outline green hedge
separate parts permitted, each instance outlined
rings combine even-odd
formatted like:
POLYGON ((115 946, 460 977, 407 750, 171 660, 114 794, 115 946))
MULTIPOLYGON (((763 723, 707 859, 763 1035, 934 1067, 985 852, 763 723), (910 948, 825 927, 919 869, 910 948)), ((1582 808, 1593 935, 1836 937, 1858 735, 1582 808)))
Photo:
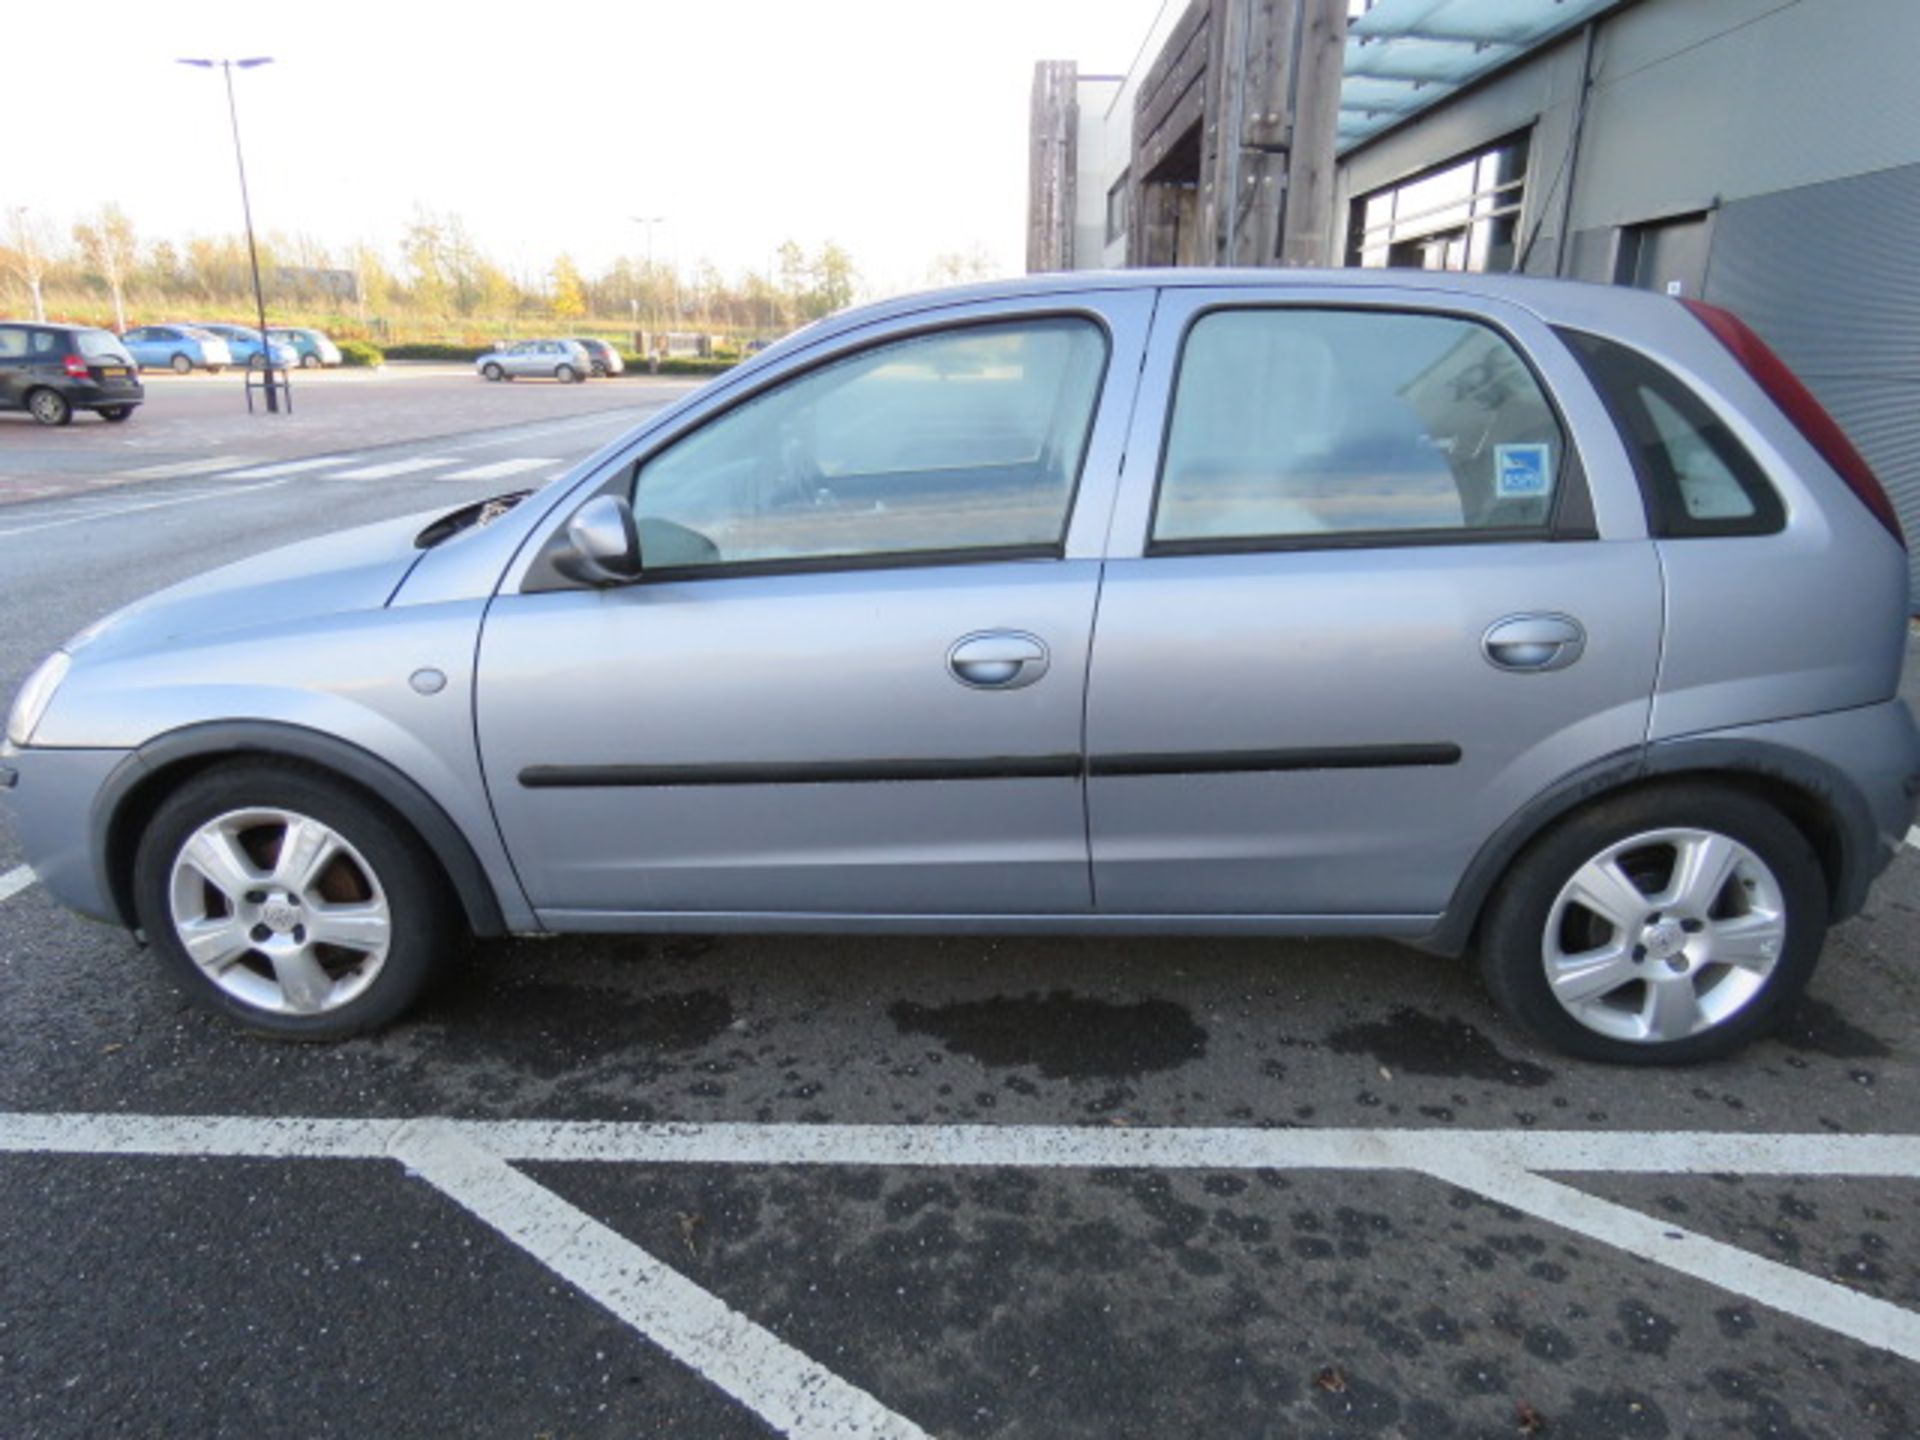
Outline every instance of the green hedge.
MULTIPOLYGON (((387 346, 383 354, 389 360, 472 362, 495 347, 432 342, 409 342, 387 346)), ((657 374, 708 377, 732 368, 739 361, 731 357, 700 358, 696 357, 670 357, 661 360, 657 374)), ((629 374, 648 374, 648 363, 645 357, 622 351, 622 357, 629 374)), ((342 343, 343 355, 347 346, 342 343)))
MULTIPOLYGON (((658 373, 667 375, 710 376, 729 370, 739 363, 736 358, 728 357, 703 358, 697 357, 667 357, 660 361, 658 373)), ((647 358, 622 351, 622 357, 628 374, 645 375, 649 373, 647 358)))
POLYGON ((494 349, 489 345, 466 345, 432 342, 409 342, 388 346, 385 351, 386 359, 394 360, 460 361, 471 362, 494 349))
POLYGON ((380 348, 366 341, 342 340, 335 343, 341 354, 341 365, 349 367, 378 367, 384 362, 385 356, 380 348))

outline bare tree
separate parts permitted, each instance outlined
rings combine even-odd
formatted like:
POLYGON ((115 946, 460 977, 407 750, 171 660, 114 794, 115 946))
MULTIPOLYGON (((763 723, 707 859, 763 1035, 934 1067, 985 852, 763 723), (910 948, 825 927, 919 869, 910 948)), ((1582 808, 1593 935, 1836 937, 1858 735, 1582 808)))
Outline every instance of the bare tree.
POLYGON ((4 256, 5 267, 23 281, 28 288, 35 322, 45 323, 46 317, 42 283, 51 265, 51 230, 45 221, 32 215, 26 206, 14 206, 10 212, 9 247, 4 256))
POLYGON ((116 331, 123 333, 127 329, 124 299, 126 282, 138 261, 138 247, 132 223, 117 205, 107 204, 92 220, 76 223, 73 234, 85 261, 107 284, 113 301, 116 331))

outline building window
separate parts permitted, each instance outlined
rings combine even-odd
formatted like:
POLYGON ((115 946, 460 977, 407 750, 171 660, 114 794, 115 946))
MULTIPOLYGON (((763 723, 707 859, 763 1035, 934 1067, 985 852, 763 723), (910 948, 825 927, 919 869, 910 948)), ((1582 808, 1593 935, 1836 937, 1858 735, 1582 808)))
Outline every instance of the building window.
POLYGON ((1123 238, 1128 232, 1128 189, 1130 182, 1130 172, 1124 172, 1106 194, 1106 210, 1105 237, 1107 243, 1112 243, 1123 238))
POLYGON ((1527 137, 1520 136, 1447 163, 1416 178, 1356 198, 1349 227, 1349 264, 1372 268, 1397 267, 1498 273, 1515 269, 1527 156, 1527 137))

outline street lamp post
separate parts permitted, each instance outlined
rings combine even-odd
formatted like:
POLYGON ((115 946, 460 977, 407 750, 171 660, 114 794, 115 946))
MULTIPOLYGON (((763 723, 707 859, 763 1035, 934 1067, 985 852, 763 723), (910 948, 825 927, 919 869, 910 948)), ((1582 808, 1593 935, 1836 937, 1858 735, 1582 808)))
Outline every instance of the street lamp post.
POLYGON ((268 331, 247 180, 238 124, 232 74, 234 68, 251 69, 272 63, 272 57, 252 57, 235 60, 182 58, 178 63, 204 69, 220 68, 224 75, 243 207, 264 369, 267 410, 271 413, 279 412, 279 395, 273 372, 271 343, 268 331))

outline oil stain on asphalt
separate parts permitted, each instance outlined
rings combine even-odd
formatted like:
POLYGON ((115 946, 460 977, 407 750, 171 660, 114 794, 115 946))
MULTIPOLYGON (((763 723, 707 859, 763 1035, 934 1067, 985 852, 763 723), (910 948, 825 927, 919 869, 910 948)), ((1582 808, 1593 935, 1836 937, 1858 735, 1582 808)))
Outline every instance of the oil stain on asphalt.
POLYGON ((1436 1017, 1409 1007, 1398 1007, 1384 1021, 1360 1023, 1340 1028, 1327 1037, 1328 1048, 1341 1055, 1369 1054, 1383 1063, 1411 1074, 1472 1079, 1522 1088, 1537 1088, 1551 1082, 1555 1072, 1537 1064, 1508 1057, 1475 1027, 1461 1019, 1436 1017))
POLYGON ((990 1067, 1030 1066, 1049 1079, 1119 1079, 1168 1070, 1205 1056, 1208 1036, 1186 1007, 1160 998, 1119 1005, 1058 989, 1043 996, 1036 994, 926 1006, 902 1000, 887 1011, 901 1033, 925 1035, 940 1040, 949 1052, 968 1056, 990 1067))

